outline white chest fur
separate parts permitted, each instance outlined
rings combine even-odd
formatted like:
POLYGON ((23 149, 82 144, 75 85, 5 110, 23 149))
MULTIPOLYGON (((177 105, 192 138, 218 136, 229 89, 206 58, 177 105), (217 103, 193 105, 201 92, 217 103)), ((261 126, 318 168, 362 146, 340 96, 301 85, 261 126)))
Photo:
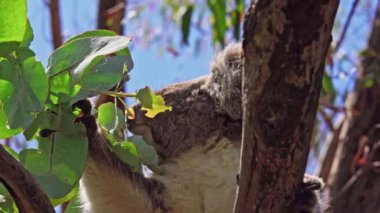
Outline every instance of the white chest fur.
POLYGON ((196 212, 215 213, 232 212, 236 191, 237 181, 236 176, 238 172, 240 153, 240 148, 227 139, 223 138, 216 140, 216 138, 212 138, 203 146, 197 146, 182 155, 173 162, 164 165, 165 175, 161 176, 155 175, 152 177, 166 184, 168 196, 169 205, 173 208, 173 212, 187 212, 192 213, 196 212))
MULTIPOLYGON (((195 146, 190 150, 182 154, 174 160, 163 165, 165 171, 165 175, 154 175, 151 177, 163 183, 166 189, 166 197, 165 201, 174 213, 228 213, 232 212, 236 190, 236 176, 238 172, 240 149, 226 138, 219 139, 211 138, 204 146, 195 146)), ((140 189, 127 178, 115 170, 104 167, 90 159, 87 167, 81 181, 81 198, 83 211, 91 213, 106 212, 110 213, 133 212, 152 212, 152 207, 148 198, 140 189)))

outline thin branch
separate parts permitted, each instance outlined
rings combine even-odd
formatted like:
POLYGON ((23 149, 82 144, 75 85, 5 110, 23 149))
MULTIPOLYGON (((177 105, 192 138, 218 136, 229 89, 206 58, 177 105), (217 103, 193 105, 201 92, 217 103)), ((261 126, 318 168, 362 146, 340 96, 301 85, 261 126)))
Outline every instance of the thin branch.
POLYGON ((348 15, 347 19, 345 23, 341 34, 334 49, 334 52, 337 52, 339 49, 344 40, 349 26, 358 4, 359 4, 360 0, 355 0, 348 15))
POLYGON ((61 26, 60 15, 59 4, 59 0, 50 0, 49 9, 50 13, 51 25, 51 31, 53 39, 53 44, 55 49, 62 45, 62 39, 61 26))
POLYGON ((81 88, 82 90, 91 92, 95 92, 102 95, 106 95, 114 97, 136 97, 136 94, 134 93, 128 93, 113 91, 106 91, 94 89, 85 88, 81 88))

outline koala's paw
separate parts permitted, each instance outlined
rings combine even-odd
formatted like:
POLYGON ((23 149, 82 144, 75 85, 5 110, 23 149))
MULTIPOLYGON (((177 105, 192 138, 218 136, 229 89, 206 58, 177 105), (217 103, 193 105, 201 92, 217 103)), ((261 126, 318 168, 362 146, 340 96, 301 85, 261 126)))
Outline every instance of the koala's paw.
POLYGON ((331 212, 331 208, 330 208, 328 200, 329 198, 328 194, 327 189, 324 189, 324 183, 320 178, 313 176, 305 174, 303 182, 299 191, 296 197, 296 203, 293 212, 302 213, 327 213, 331 212))

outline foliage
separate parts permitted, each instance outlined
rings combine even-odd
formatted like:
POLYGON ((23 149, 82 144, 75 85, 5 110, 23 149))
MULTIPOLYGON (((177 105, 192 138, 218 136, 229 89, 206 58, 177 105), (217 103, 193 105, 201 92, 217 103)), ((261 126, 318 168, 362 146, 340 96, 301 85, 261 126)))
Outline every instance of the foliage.
MULTIPOLYGON (((70 39, 50 55, 48 64, 46 69, 36 60, 34 52, 28 47, 33 38, 33 33, 26 16, 26 0, 1 1, 0 24, 0 100, 0 139, 15 136, 22 132, 27 140, 37 140, 39 149, 25 149, 20 151, 19 158, 20 163, 32 173, 48 195, 54 205, 60 204, 75 197, 78 190, 78 182, 84 170, 86 164, 88 144, 85 126, 76 120, 81 114, 73 106, 77 101, 101 94, 108 94, 125 103, 123 97, 135 97, 151 117, 163 111, 172 110, 164 104, 162 97, 154 95, 152 91, 146 88, 136 93, 120 93, 109 90, 127 76, 128 72, 133 68, 133 62, 128 47, 131 41, 129 37, 115 35, 113 32, 102 30, 85 32, 70 39)), ((135 137, 125 138, 126 124, 126 114, 131 113, 130 109, 124 113, 111 102, 100 106, 97 119, 103 130, 104 135, 109 139, 113 151, 124 161, 137 171, 141 171, 141 163, 145 164, 153 169, 157 169, 158 158, 153 148, 148 145, 140 138, 135 137)), ((15 211, 9 195, 0 184, 0 211, 15 211)))

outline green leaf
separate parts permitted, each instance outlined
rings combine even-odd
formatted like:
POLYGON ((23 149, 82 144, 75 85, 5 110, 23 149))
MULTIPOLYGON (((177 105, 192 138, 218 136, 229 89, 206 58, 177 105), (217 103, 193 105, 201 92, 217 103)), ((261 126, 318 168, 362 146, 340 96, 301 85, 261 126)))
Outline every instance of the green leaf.
POLYGON ((70 103, 73 103, 79 100, 98 95, 100 91, 108 91, 119 82, 121 81, 123 75, 125 63, 129 58, 125 56, 116 56, 108 58, 102 58, 101 60, 96 62, 96 65, 89 67, 89 71, 83 72, 79 80, 74 83, 81 87, 80 91, 70 103))
POLYGON ((73 97, 77 95, 78 94, 80 90, 80 86, 79 85, 75 85, 69 73, 67 72, 62 72, 54 77, 54 78, 49 79, 50 91, 50 99, 53 103, 54 104, 58 104, 69 103, 72 101, 73 97))
POLYGON ((159 95, 155 95, 153 91, 148 87, 143 88, 145 89, 141 89, 137 92, 136 97, 138 99, 142 106, 141 110, 147 111, 146 112, 146 116, 150 118, 154 117, 159 113, 163 112, 167 110, 171 111, 173 107, 169 106, 166 106, 163 97, 159 95))
POLYGON ((13 157, 17 160, 19 160, 19 153, 14 150, 8 146, 4 145, 3 144, 3 148, 13 157))
POLYGON ((194 6, 195 5, 192 4, 188 5, 186 11, 183 15, 181 19, 181 25, 182 37, 182 41, 184 44, 188 44, 188 38, 190 33, 191 19, 194 8, 194 6))
POLYGON ((322 83, 322 93, 329 95, 331 101, 333 101, 335 99, 336 95, 336 91, 332 82, 332 79, 325 73, 324 72, 322 83))
POLYGON ((116 143, 112 144, 112 147, 111 147, 114 152, 118 157, 121 160, 125 163, 132 167, 132 169, 136 172, 142 171, 141 170, 141 165, 138 153, 136 146, 132 143, 128 142, 123 142, 121 143, 116 143))
POLYGON ((4 103, 4 107, 8 120, 10 128, 28 127, 34 118, 34 113, 42 111, 48 94, 48 81, 43 67, 41 63, 36 61, 31 51, 25 48, 17 49, 18 58, 12 63, 6 59, 0 59, 0 79, 8 81, 14 85, 15 89, 12 94, 4 103))
POLYGON ((226 0, 207 0, 208 5, 212 13, 212 17, 213 31, 214 42, 219 42, 223 47, 225 43, 225 33, 227 28, 226 25, 226 0))
POLYGON ((0 139, 9 138, 18 134, 21 133, 22 129, 10 129, 7 124, 7 119, 6 114, 1 105, 0 108, 0 139))
POLYGON ((233 33, 235 40, 240 40, 240 26, 244 12, 244 0, 235 0, 236 7, 235 8, 231 13, 231 22, 233 26, 233 33))
POLYGON ((29 20, 27 20, 27 23, 26 28, 22 42, 20 46, 23 47, 29 47, 34 38, 33 30, 32 28, 29 20))
POLYGON ((10 82, 6 80, 2 79, 0 79, 0 103, 3 102, 3 103, 8 101, 13 93, 15 89, 14 85, 10 82))
POLYGON ((99 61, 103 58, 124 49, 126 49, 131 40, 129 37, 121 36, 106 36, 104 37, 91 37, 81 38, 68 43, 64 45, 57 49, 50 55, 47 69, 48 77, 51 78, 58 74, 69 70, 74 82, 78 81, 85 72, 87 67, 93 65, 93 60, 99 61))
MULTIPOLYGON (((77 183, 73 189, 68 194, 62 198, 58 199, 50 199, 51 202, 53 206, 57 206, 71 200, 72 199, 76 198, 79 190, 79 183, 77 183)), ((66 211, 65 211, 66 213, 68 212, 66 211)))
POLYGON ((162 171, 158 164, 159 163, 159 159, 157 153, 155 149, 152 145, 147 144, 143 139, 142 136, 135 135, 128 138, 127 141, 133 143, 137 148, 142 165, 143 164, 147 166, 153 171, 157 173, 161 173, 162 171))
POLYGON ((65 211, 65 213, 80 213, 82 212, 80 200, 78 196, 77 196, 72 199, 71 200, 65 211))
POLYGON ((88 145, 85 128, 80 122, 75 122, 75 116, 72 115, 70 111, 65 111, 57 113, 46 111, 40 123, 39 129, 51 130, 51 134, 37 137, 39 148, 38 150, 32 149, 23 150, 20 154, 20 160, 25 167, 34 175, 47 193, 51 199, 62 199, 75 188, 83 172, 86 164, 88 145))
POLYGON ((123 112, 118 108, 117 108, 115 104, 111 102, 100 105, 98 109, 98 115, 97 120, 100 126, 104 127, 109 133, 111 133, 116 141, 120 142, 124 141, 125 120, 125 116, 123 112))
POLYGON ((0 184, 0 212, 3 213, 3 212, 6 213, 14 212, 14 204, 13 206, 14 201, 12 197, 8 191, 7 190, 5 186, 1 183, 0 184))
POLYGON ((2 0, 0 3, 0 46, 1 50, 0 54, 3 55, 7 54, 11 52, 16 48, 17 48, 21 41, 23 40, 27 23, 27 19, 26 15, 27 13, 27 5, 26 0, 2 0))
POLYGON ((66 44, 73 41, 77 40, 81 38, 95 37, 110 36, 116 36, 117 34, 115 32, 107 30, 96 30, 92 31, 87 31, 80 34, 76 35, 72 37, 64 43, 66 44))

